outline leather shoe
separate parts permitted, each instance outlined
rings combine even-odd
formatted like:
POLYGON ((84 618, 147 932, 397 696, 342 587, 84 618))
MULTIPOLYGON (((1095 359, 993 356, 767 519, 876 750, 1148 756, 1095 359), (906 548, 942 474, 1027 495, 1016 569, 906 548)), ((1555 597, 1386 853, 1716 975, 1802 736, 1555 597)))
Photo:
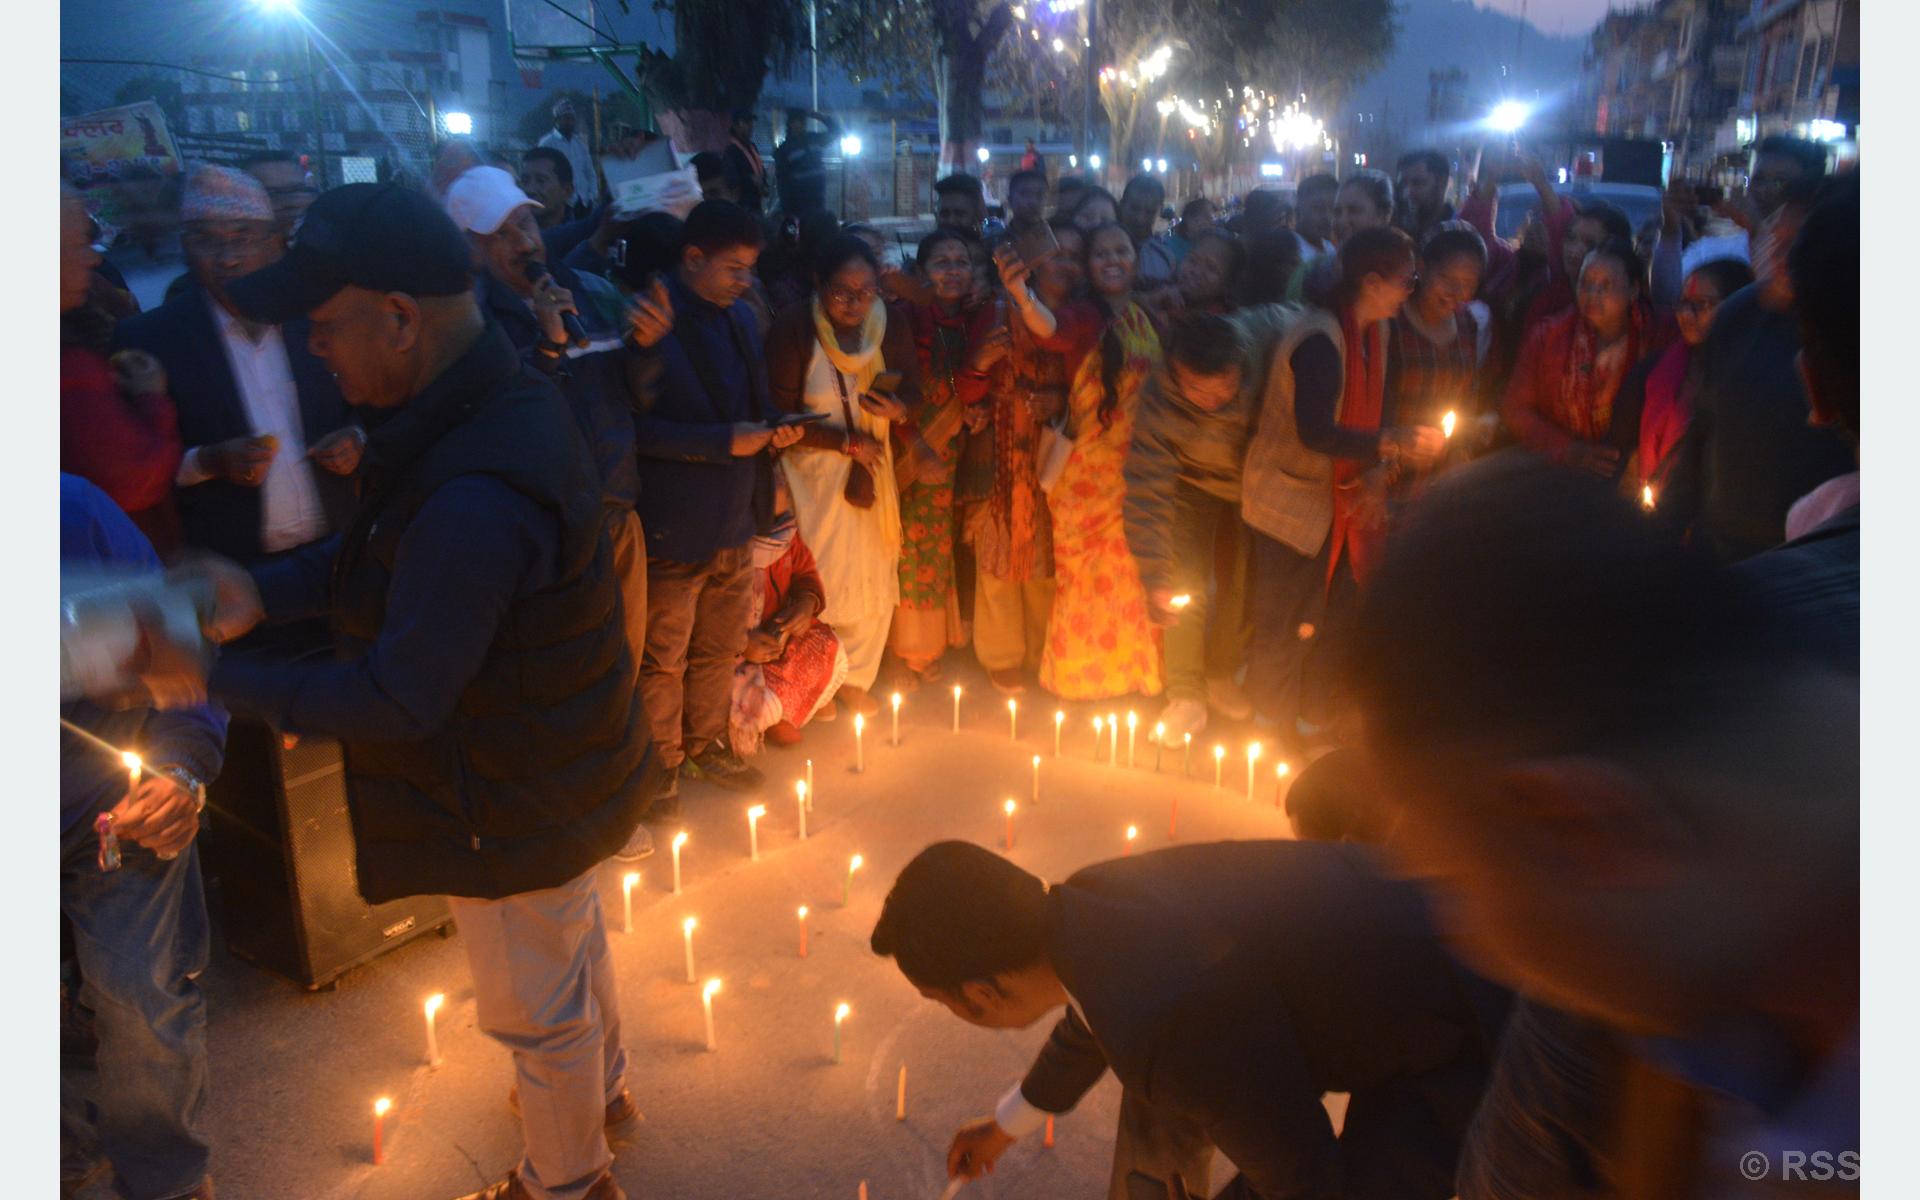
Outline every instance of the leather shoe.
POLYGON ((1004 669, 989 671, 989 679, 994 688, 1003 695, 1012 697, 1024 694, 1026 690, 1025 680, 1021 671, 1017 669, 1004 669))
MULTIPOLYGON (((617 1097, 605 1106, 604 1127, 611 1131, 637 1119, 640 1114, 629 1090, 623 1088, 617 1097)), ((520 1114, 520 1108, 517 1083, 509 1090, 508 1105, 517 1118, 520 1114)))
MULTIPOLYGON (((458 1200, 532 1200, 531 1195, 520 1181, 516 1171, 510 1171, 504 1179, 482 1190, 462 1196, 458 1200)), ((628 1200, 609 1169, 597 1178, 585 1194, 584 1200, 628 1200)))

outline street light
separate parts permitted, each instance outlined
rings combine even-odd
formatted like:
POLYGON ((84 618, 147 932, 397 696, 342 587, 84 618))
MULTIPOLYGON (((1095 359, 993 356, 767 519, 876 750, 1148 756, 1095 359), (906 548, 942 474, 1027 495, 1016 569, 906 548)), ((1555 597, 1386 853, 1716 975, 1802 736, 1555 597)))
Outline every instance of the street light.
POLYGON ((990 150, 985 146, 980 146, 976 152, 976 156, 979 162, 984 165, 989 162, 991 155, 990 150))
POLYGON ((1143 158, 1141 161, 1141 168, 1143 172, 1150 172, 1153 168, 1153 162, 1151 158, 1143 158))
POLYGON ((303 43, 304 63, 308 82, 309 98, 314 129, 314 149, 312 164, 315 186, 322 191, 327 187, 324 128, 321 117, 321 101, 319 79, 314 67, 312 29, 310 23, 300 12, 297 0, 255 0, 255 6, 263 12, 292 16, 299 24, 303 43))
POLYGON ((857 157, 862 153, 863 147, 862 139, 856 134, 850 134, 843 137, 840 142, 841 155, 848 157, 857 157))
POLYGON ((844 223, 847 216, 847 160, 859 156, 863 149, 863 141, 858 134, 847 134, 840 139, 839 145, 841 153, 840 170, 842 219, 844 223))
POLYGON ((1092 153, 1089 157, 1089 162, 1090 168, 1096 171, 1100 170, 1102 166, 1102 159, 1100 155, 1092 153))
POLYGON ((450 136, 470 136, 473 131, 474 123, 471 114, 461 111, 448 111, 442 114, 442 123, 445 130, 450 136))
POLYGON ((1515 133, 1526 124, 1531 114, 1529 107, 1521 102, 1509 100, 1498 104, 1493 110, 1488 120, 1489 126, 1496 131, 1511 135, 1515 133))
POLYGON ((1168 162, 1164 158, 1158 160, 1155 164, 1155 168, 1160 174, 1165 174, 1168 169, 1168 162))

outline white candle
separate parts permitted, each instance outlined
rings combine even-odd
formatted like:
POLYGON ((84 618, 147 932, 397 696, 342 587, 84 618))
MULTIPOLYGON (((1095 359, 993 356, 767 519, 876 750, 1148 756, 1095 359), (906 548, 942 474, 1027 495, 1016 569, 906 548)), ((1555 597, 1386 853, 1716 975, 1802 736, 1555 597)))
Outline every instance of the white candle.
POLYGON ((1055 731, 1054 757, 1059 757, 1061 753, 1061 742, 1063 726, 1066 716, 1063 710, 1056 710, 1054 719, 1055 731))
POLYGON ((686 974, 688 983, 696 983, 696 978, 693 945, 693 932, 697 925, 697 919, 689 915, 682 923, 686 974))
POLYGON ((1190 778, 1190 765, 1192 742, 1192 733, 1188 732, 1183 735, 1183 778, 1190 778))
POLYGON ((864 753, 863 748, 864 716, 860 714, 855 714, 853 725, 856 738, 856 761, 854 769, 857 773, 864 771, 864 753))
POLYGON ((1097 715, 1093 719, 1093 724, 1095 735, 1093 758, 1097 764, 1101 752, 1102 734, 1104 727, 1103 718, 1097 715))
POLYGON ((1117 765, 1119 720, 1117 713, 1108 713, 1109 751, 1109 765, 1117 765))
POLYGON ((1250 802, 1255 799, 1256 776, 1256 764, 1262 753, 1262 748, 1260 742, 1256 741, 1249 744, 1247 748, 1247 794, 1250 802))
POLYGON ((1134 767, 1135 762, 1136 735, 1138 720, 1136 712, 1129 710, 1127 717, 1127 726, 1129 738, 1128 743, 1128 765, 1130 769, 1134 767))
POLYGON ((681 854, 683 846, 687 843, 689 836, 684 830, 676 834, 671 843, 673 866, 673 894, 678 895, 682 892, 681 877, 681 854))
POLYGON ((633 930, 632 911, 632 899, 634 890, 641 880, 641 875, 637 872, 628 872, 623 877, 623 932, 631 934, 633 930))
POLYGON ((861 867, 864 861, 863 856, 855 853, 851 856, 843 890, 843 907, 849 906, 851 885, 854 875, 861 867))
POLYGON ((436 1033, 436 1014, 445 1002, 444 994, 436 993, 426 998, 424 1005, 428 1066, 437 1067, 441 1062, 436 1033))
POLYGON ((747 816, 749 827, 750 851, 750 861, 758 862, 757 834, 757 821, 766 815, 766 805, 753 805, 747 811, 747 816))
POLYGON ((1280 807, 1283 798, 1281 789, 1285 787, 1287 778, 1290 773, 1290 764, 1282 759, 1276 766, 1276 795, 1275 806, 1280 807))
POLYGON ((1003 808, 1005 815, 1005 849, 1010 852, 1013 847, 1014 837, 1014 816, 1016 809, 1016 802, 1010 798, 1004 802, 1003 808))
POLYGON ((1040 773, 1041 759, 1040 755, 1034 755, 1031 760, 1032 772, 1032 802, 1037 806, 1039 802, 1040 786, 1040 773))
POLYGON ((807 838, 808 787, 805 781, 796 781, 797 810, 799 839, 803 841, 807 838))
POLYGON ((961 686, 955 685, 952 692, 953 698, 953 732, 957 734, 960 730, 960 707, 962 692, 961 686))
POLYGON ((1155 728, 1153 737, 1155 748, 1155 768, 1156 775, 1161 769, 1165 730, 1164 722, 1157 722, 1155 728))
POLYGON ((713 1002, 714 995, 721 990, 721 980, 717 978, 707 980, 703 988, 702 995, 704 1011, 707 1051, 712 1052, 716 1050, 713 1002))
POLYGON ((805 959, 808 955, 807 919, 809 911, 807 906, 803 905, 798 907, 799 943, 799 957, 805 959))
POLYGON ((900 741, 899 726, 899 718, 902 702, 902 695, 897 691, 891 694, 892 725, 891 730, 892 745, 898 746, 900 741))
POLYGON ((1222 775, 1225 750, 1223 745, 1217 743, 1213 752, 1216 768, 1216 778, 1215 785, 1217 789, 1222 786, 1222 775))
POLYGON ((845 1019, 850 1013, 850 1006, 843 1002, 837 1005, 834 1014, 834 1045, 833 1060, 836 1065, 842 1061, 841 1044, 841 1027, 845 1019))
POLYGON ((1012 740, 1018 741, 1017 722, 1017 701, 1010 698, 1007 702, 1010 726, 1010 736, 1012 740))

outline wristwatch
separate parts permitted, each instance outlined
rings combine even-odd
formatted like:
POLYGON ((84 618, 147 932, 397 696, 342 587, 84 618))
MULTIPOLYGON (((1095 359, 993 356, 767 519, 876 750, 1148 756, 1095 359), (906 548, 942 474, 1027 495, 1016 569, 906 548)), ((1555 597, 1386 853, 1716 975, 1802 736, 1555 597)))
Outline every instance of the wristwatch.
POLYGON ((169 778, 194 798, 196 814, 204 811, 207 801, 206 784, 190 771, 183 767, 172 765, 156 765, 151 769, 156 773, 169 778))

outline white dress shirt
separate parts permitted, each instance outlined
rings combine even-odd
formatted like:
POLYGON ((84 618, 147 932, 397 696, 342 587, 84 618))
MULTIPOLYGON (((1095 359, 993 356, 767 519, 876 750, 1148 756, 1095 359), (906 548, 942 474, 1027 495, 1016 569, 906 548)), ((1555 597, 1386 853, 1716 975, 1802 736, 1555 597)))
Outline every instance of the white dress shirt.
MULTIPOLYGON (((326 517, 312 472, 317 468, 307 456, 297 391, 280 327, 267 327, 256 342, 240 323, 212 298, 207 298, 253 437, 272 435, 279 445, 260 487, 262 502, 261 546, 268 552, 282 551, 316 540, 326 534, 326 517)), ((176 481, 182 486, 193 486, 213 477, 201 466, 198 446, 184 456, 176 481)))

